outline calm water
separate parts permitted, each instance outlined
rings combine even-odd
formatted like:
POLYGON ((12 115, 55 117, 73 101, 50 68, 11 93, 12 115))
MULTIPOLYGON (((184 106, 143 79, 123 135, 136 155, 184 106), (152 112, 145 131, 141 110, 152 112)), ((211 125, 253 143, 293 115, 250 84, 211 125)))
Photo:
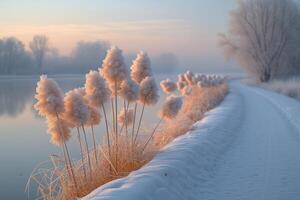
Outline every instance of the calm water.
MULTIPOLYGON (((30 175, 34 167, 39 163, 48 159, 49 154, 58 154, 61 152, 59 148, 49 143, 50 138, 47 134, 45 120, 39 117, 33 108, 36 83, 38 79, 37 77, 32 78, 24 77, 25 78, 0 77, 0 160, 0 200, 10 200, 27 199, 27 194, 25 194, 25 186, 30 175)), ((62 77, 53 77, 65 91, 75 87, 79 87, 83 85, 84 81, 83 76, 66 76, 62 77)), ((148 126, 157 122, 156 111, 163 98, 161 98, 160 102, 155 108, 149 108, 145 110, 145 121, 148 126)), ((73 158, 77 158, 79 154, 76 142, 76 137, 73 136, 69 144, 73 158)), ((101 141, 101 136, 104 132, 103 126, 96 127, 97 140, 101 141)), ((162 77, 158 77, 160 80, 162 77)))

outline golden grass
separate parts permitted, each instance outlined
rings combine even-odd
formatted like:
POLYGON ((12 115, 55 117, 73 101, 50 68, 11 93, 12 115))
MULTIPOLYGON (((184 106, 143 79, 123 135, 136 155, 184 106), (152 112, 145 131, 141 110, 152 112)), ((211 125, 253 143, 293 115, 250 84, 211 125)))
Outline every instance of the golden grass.
POLYGON ((73 181, 68 174, 68 170, 64 167, 63 159, 57 156, 51 156, 50 162, 44 162, 35 169, 32 174, 27 185, 27 190, 30 190, 29 186, 35 184, 38 189, 38 195, 37 199, 52 200, 70 200, 85 196, 100 186, 113 180, 126 176, 131 172, 140 168, 152 159, 156 152, 156 149, 152 146, 143 152, 142 149, 144 145, 144 141, 138 140, 136 144, 132 147, 130 138, 123 135, 118 136, 118 148, 114 148, 116 147, 115 139, 112 142, 111 156, 109 153, 107 145, 99 145, 96 150, 97 154, 97 161, 94 155, 94 150, 89 151, 92 169, 89 168, 87 154, 85 151, 84 160, 84 166, 82 164, 81 160, 73 162, 73 168, 77 185, 75 186, 73 181), (83 167, 88 173, 84 173, 83 167), (89 170, 91 170, 92 178, 90 175, 89 170), (118 159, 116 164, 116 154, 118 159))
POLYGON ((197 86, 192 86, 192 94, 186 97, 182 107, 175 119, 165 123, 158 132, 155 137, 155 144, 160 147, 164 146, 180 135, 185 134, 191 127, 194 123, 198 121, 203 117, 204 113, 212 109, 218 105, 224 98, 228 92, 228 87, 227 82, 219 85, 208 87, 204 87, 200 88, 197 86))
POLYGON ((81 160, 72 163, 77 185, 75 185, 65 166, 63 159, 58 156, 51 156, 49 162, 45 162, 38 166, 33 172, 28 182, 26 189, 30 191, 29 186, 35 185, 38 189, 36 199, 53 200, 71 200, 85 196, 97 188, 113 180, 126 176, 131 172, 140 168, 150 161, 160 148, 173 140, 174 138, 187 132, 195 122, 201 119, 204 113, 218 105, 224 98, 228 91, 227 83, 220 85, 203 88, 194 86, 192 94, 186 97, 182 108, 176 118, 169 122, 164 123, 155 136, 155 139, 151 141, 145 150, 145 143, 149 138, 145 138, 139 137, 134 145, 132 145, 132 138, 120 133, 116 144, 115 134, 110 134, 111 144, 111 151, 108 150, 108 146, 104 144, 96 146, 97 160, 96 159, 94 149, 90 150, 89 155, 91 162, 91 169, 89 168, 87 151, 83 154, 83 164, 81 160), (92 176, 89 175, 91 171, 92 176))

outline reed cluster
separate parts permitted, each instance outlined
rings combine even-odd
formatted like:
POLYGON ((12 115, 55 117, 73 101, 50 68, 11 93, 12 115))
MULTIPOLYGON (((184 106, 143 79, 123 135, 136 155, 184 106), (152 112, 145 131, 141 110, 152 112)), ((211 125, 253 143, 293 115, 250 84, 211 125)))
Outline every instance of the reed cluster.
POLYGON ((195 74, 189 71, 185 73, 178 75, 178 79, 176 83, 168 80, 161 82, 161 86, 164 91, 169 94, 172 93, 176 93, 181 94, 184 98, 183 104, 181 108, 174 118, 170 121, 166 121, 154 137, 155 141, 155 145, 160 148, 164 146, 180 135, 187 133, 195 122, 199 121, 207 111, 211 110, 215 107, 224 99, 228 92, 228 88, 227 81, 226 77, 218 75, 213 75, 195 74), (177 84, 177 90, 172 88, 177 84))
MULTIPOLYGON (((154 137, 162 121, 168 121, 174 119, 182 107, 183 95, 168 97, 160 110, 158 123, 150 130, 146 132, 142 130, 145 109, 157 103, 159 99, 159 90, 152 72, 150 60, 146 52, 140 52, 137 56, 129 70, 125 64, 122 52, 117 46, 108 50, 102 65, 98 71, 91 71, 85 76, 86 80, 84 86, 70 90, 64 94, 57 83, 52 79, 43 74, 37 84, 35 109, 45 118, 48 126, 48 132, 51 137, 51 143, 61 148, 63 154, 50 156, 50 161, 39 165, 33 172, 27 185, 27 191, 34 183, 37 187, 37 199, 55 200, 60 199, 70 200, 85 196, 96 188, 110 181, 127 175, 131 172, 140 168, 152 158, 157 150, 153 142, 154 137), (80 151, 80 160, 73 160, 68 143, 71 137, 77 137, 78 147, 80 151), (95 127, 103 122, 105 128, 99 133, 95 132, 95 127), (96 140, 96 133, 104 136, 100 142, 96 140), (88 141, 93 141, 91 146, 88 141)), ((177 88, 176 84, 172 86, 177 88)))

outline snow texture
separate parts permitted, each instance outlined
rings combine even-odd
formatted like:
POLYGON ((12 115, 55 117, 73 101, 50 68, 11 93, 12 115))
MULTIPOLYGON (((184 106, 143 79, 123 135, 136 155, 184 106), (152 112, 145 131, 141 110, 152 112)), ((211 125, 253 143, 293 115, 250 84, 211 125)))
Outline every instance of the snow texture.
POLYGON ((195 124, 192 130, 188 133, 175 139, 171 144, 167 146, 149 163, 141 169, 132 173, 127 177, 109 183, 97 189, 82 200, 115 200, 120 199, 124 200, 159 199, 168 199, 172 200, 181 199, 192 199, 197 197, 195 193, 201 185, 211 179, 212 171, 218 158, 228 147, 236 136, 234 131, 237 127, 236 122, 240 117, 241 98, 233 91, 224 101, 221 106, 207 113, 205 119, 195 124))
POLYGON ((230 83, 230 93, 225 99, 220 106, 207 113, 204 119, 194 125, 191 131, 185 135, 179 137, 167 146, 148 164, 139 170, 133 172, 127 177, 109 183, 97 189, 81 200, 197 200, 201 199, 210 200, 295 200, 300 199, 300 159, 299 155, 300 149, 300 116, 300 103, 294 99, 261 89, 245 86, 236 81, 230 83))

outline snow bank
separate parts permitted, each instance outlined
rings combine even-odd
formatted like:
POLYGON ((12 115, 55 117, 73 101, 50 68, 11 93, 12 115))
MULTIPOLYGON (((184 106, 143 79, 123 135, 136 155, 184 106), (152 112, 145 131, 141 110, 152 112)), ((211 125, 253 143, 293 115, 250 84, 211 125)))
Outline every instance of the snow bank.
POLYGON ((204 119, 194 125, 191 131, 184 135, 179 137, 160 151, 154 159, 141 169, 133 172, 127 177, 113 181, 97 189, 81 200, 139 200, 144 199, 148 200, 161 199, 165 200, 194 199, 200 199, 202 194, 213 192, 209 184, 211 178, 214 172, 217 160, 229 147, 234 140, 238 128, 239 122, 243 117, 242 109, 243 98, 235 91, 231 91, 220 106, 207 113, 204 119))

